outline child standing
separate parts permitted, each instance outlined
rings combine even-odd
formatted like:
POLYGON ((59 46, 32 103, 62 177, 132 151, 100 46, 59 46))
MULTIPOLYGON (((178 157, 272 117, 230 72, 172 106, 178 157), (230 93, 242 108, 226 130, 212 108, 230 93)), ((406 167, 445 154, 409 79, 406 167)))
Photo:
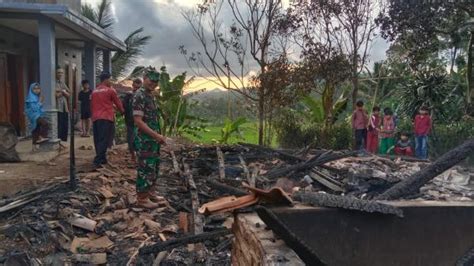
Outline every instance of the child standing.
POLYGON ((29 88, 29 91, 25 101, 25 112, 29 122, 30 129, 32 134, 33 144, 38 144, 47 141, 48 131, 48 123, 44 117, 43 104, 43 98, 41 95, 41 89, 39 83, 32 83, 29 88))
POLYGON ((409 135, 406 133, 401 133, 400 138, 396 144, 395 147, 395 154, 398 155, 409 156, 413 156, 412 143, 409 138, 409 135))
POLYGON ((380 113, 380 107, 376 106, 372 108, 372 114, 370 118, 368 129, 367 138, 367 148, 368 152, 372 153, 376 153, 378 149, 379 142, 378 140, 378 136, 380 129, 381 122, 380 113))
POLYGON ((92 91, 91 91, 89 82, 88 80, 84 80, 81 82, 82 86, 82 90, 79 92, 78 99, 81 103, 81 113, 82 137, 90 137, 91 119, 91 112, 90 103, 92 91))
POLYGON ((395 130, 395 123, 393 117, 393 113, 390 108, 385 108, 384 111, 384 116, 382 121, 381 138, 379 150, 380 155, 381 154, 387 154, 390 150, 390 148, 394 146, 395 142, 394 134, 395 130))
POLYGON ((358 150, 363 150, 365 147, 365 142, 367 137, 367 133, 368 115, 366 111, 363 107, 364 105, 363 101, 359 100, 356 104, 356 109, 353 113, 352 118, 352 127, 354 130, 355 140, 356 144, 355 149, 358 150))
POLYGON ((416 157, 423 159, 428 159, 428 145, 427 143, 428 139, 428 135, 430 134, 432 126, 432 121, 429 112, 428 108, 426 106, 422 106, 419 111, 419 114, 415 116, 414 124, 415 138, 415 149, 416 157))

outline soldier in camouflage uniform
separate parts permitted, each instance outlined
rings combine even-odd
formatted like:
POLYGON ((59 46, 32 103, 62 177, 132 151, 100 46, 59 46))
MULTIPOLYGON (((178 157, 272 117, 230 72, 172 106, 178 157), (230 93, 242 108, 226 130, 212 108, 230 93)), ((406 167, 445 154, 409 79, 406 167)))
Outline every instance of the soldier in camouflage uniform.
POLYGON ((135 146, 137 154, 137 162, 138 160, 136 187, 137 193, 137 202, 139 206, 146 208, 155 208, 159 205, 152 201, 157 198, 152 189, 155 183, 159 173, 160 151, 160 145, 165 143, 165 139, 160 133, 159 114, 159 110, 154 97, 153 92, 158 84, 159 78, 159 74, 153 67, 146 70, 143 82, 143 86, 136 92, 133 98, 132 104, 134 120, 136 126, 135 131, 135 146))

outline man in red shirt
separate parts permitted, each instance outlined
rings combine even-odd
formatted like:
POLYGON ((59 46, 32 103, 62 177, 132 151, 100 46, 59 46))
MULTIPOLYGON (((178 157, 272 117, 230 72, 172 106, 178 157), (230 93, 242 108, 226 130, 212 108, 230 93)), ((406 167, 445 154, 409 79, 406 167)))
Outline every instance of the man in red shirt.
POLYGON ((98 167, 99 166, 107 163, 106 154, 110 137, 113 133, 115 116, 115 107, 123 114, 125 112, 121 102, 118 97, 116 91, 111 86, 111 75, 107 72, 103 72, 100 76, 100 80, 101 82, 92 93, 91 98, 91 107, 93 126, 94 145, 96 151, 96 155, 94 159, 94 165, 98 167))
POLYGON ((430 134, 432 126, 432 121, 429 112, 428 108, 426 106, 422 106, 419 111, 419 114, 415 116, 414 124, 415 138, 415 153, 417 158, 424 159, 428 159, 428 145, 427 143, 428 139, 428 135, 430 134))

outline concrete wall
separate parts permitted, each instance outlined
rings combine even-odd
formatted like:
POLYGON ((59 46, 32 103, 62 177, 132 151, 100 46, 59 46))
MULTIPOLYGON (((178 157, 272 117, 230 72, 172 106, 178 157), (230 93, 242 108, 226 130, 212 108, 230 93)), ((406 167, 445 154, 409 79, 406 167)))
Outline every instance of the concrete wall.
POLYGON ((14 3, 37 3, 56 4, 66 5, 71 9, 77 11, 75 12, 80 12, 81 4, 81 0, 0 0, 0 3, 9 3, 7 2, 14 3))
POLYGON ((33 82, 38 81, 39 77, 37 72, 38 66, 38 51, 37 38, 2 26, 0 24, 0 53, 12 54, 22 56, 24 59, 24 71, 23 76, 25 77, 23 87, 26 92, 30 83, 33 82))
POLYGON ((37 56, 37 38, 11 29, 0 25, 0 52, 23 55, 28 56, 37 56))
POLYGON ((64 81, 71 91, 72 91, 75 86, 77 94, 79 92, 82 73, 82 49, 75 46, 66 42, 57 42, 57 64, 65 70, 65 78, 69 79, 64 81))

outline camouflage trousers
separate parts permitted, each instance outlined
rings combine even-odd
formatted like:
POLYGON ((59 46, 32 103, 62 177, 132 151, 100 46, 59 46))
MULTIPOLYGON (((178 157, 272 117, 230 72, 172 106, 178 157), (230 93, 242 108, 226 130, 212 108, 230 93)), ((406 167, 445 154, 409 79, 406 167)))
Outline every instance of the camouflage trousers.
POLYGON ((160 160, 159 156, 160 146, 157 142, 148 142, 146 143, 140 143, 137 147, 137 158, 138 164, 137 171, 136 188, 137 192, 148 192, 155 183, 159 175, 159 168, 160 160))

